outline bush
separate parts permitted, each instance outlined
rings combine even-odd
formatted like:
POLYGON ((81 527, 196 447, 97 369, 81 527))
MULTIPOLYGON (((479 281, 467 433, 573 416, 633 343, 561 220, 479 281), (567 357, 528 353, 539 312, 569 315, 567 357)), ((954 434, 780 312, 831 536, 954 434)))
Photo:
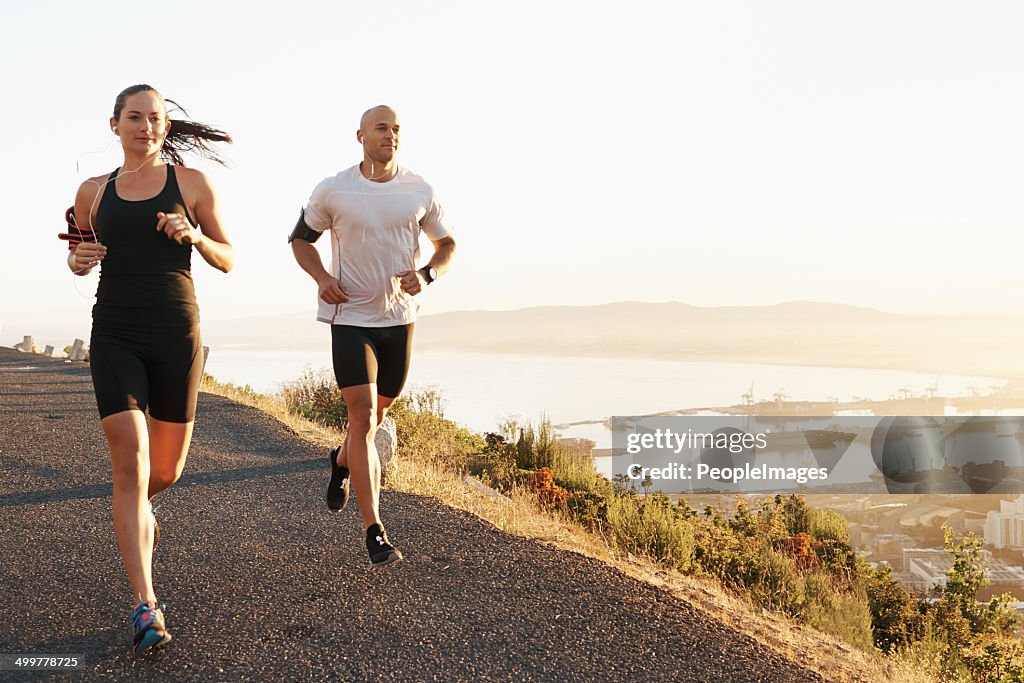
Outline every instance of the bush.
POLYGON ((978 604, 977 592, 990 583, 987 577, 987 560, 983 554, 984 541, 972 533, 967 533, 958 539, 953 531, 947 527, 945 531, 945 548, 954 561, 947 574, 947 581, 943 587, 940 602, 958 606, 964 619, 969 623, 971 635, 1000 632, 1013 633, 1019 623, 1019 618, 1009 605, 1015 600, 1011 595, 1005 594, 995 597, 986 604, 978 604))
POLYGON ((532 491, 536 494, 540 503, 545 507, 554 508, 560 507, 570 499, 572 494, 554 482, 553 474, 550 468, 544 467, 535 472, 530 474, 528 478, 532 491))
POLYGON ((862 592, 849 592, 834 584, 833 579, 827 574, 820 572, 812 572, 804 576, 804 605, 800 614, 800 620, 819 630, 836 636, 853 645, 865 650, 871 650, 873 643, 873 620, 867 599, 862 592))
POLYGON ((348 420, 347 407, 343 400, 341 392, 332 373, 325 369, 314 372, 308 365, 300 377, 294 381, 283 384, 280 393, 288 411, 320 424, 342 430, 347 428, 348 420))
POLYGON ((822 543, 830 542, 848 545, 850 541, 849 534, 849 526, 847 520, 838 512, 832 510, 813 509, 809 511, 809 534, 822 543))
POLYGON ((784 554, 773 549, 768 549, 763 558, 763 562, 758 563, 758 576, 749 586, 751 596, 755 604, 765 608, 780 611, 792 617, 799 615, 805 599, 803 583, 800 579, 800 573, 793 560, 784 554))
POLYGON ((984 542, 972 533, 966 534, 958 540, 952 529, 946 528, 945 533, 945 548, 952 557, 953 563, 947 574, 947 580, 942 590, 944 600, 956 599, 964 617, 971 624, 971 633, 980 633, 986 630, 986 621, 983 609, 979 608, 976 601, 977 592, 988 583, 986 572, 988 563, 982 554, 984 542))
POLYGON ((509 443, 504 435, 497 433, 489 433, 484 436, 484 442, 482 448, 477 451, 467 464, 467 468, 470 473, 497 488, 508 491, 516 483, 518 470, 513 453, 514 445, 509 443))
POLYGON ((594 442, 584 441, 573 444, 560 443, 556 438, 549 420, 546 416, 542 416, 540 423, 536 426, 529 422, 522 426, 516 425, 507 425, 516 434, 514 446, 508 450, 518 468, 531 471, 546 468, 550 469, 557 484, 574 493, 594 493, 606 495, 610 494, 609 485, 597 472, 594 466, 591 451, 594 442))
POLYGON ((807 570, 815 568, 818 565, 817 556, 815 552, 816 548, 821 546, 820 541, 816 541, 808 534, 803 531, 786 540, 786 553, 795 562, 797 567, 801 570, 807 570))
POLYGON ((422 460, 434 463, 442 463, 456 471, 464 471, 477 455, 483 451, 485 443, 483 438, 445 418, 443 411, 443 400, 436 388, 429 388, 412 390, 395 400, 387 413, 395 420, 398 442, 403 451, 413 453, 422 460))
POLYGON ((1024 646, 1019 639, 1009 639, 996 636, 985 636, 962 653, 962 662, 970 673, 972 681, 983 682, 1018 683, 1024 680, 1024 646))
POLYGON ((583 493, 590 492, 604 494, 610 494, 610 486, 606 480, 598 474, 595 468, 592 456, 593 442, 586 441, 581 443, 569 444, 556 442, 552 467, 555 477, 559 484, 571 491, 583 493))
MULTIPOLYGON (((581 523, 592 525, 604 520, 604 500, 612 495, 613 485, 598 474, 593 464, 592 453, 593 442, 582 440, 571 442, 560 442, 556 439, 548 421, 544 418, 538 428, 528 422, 524 427, 511 420, 501 425, 499 431, 486 434, 481 445, 467 465, 470 472, 493 482, 500 488, 508 490, 521 482, 536 490, 535 473, 547 469, 552 479, 551 486, 565 491, 572 496, 557 495, 571 504, 566 509, 581 523)), ((544 487, 545 495, 544 505, 549 505, 550 491, 544 487)))
POLYGON ((607 500, 606 532, 615 545, 634 554, 645 555, 666 565, 684 572, 692 571, 696 545, 693 530, 690 524, 679 519, 672 507, 640 500, 632 496, 614 496, 607 500))
POLYGON ((925 621, 916 600, 892 578, 892 568, 886 564, 876 570, 865 564, 862 570, 862 576, 871 617, 871 624, 874 645, 883 652, 890 653, 903 649, 924 636, 925 621))
MULTIPOLYGON (((484 449, 484 442, 482 438, 444 418, 442 397, 435 387, 408 391, 394 401, 387 413, 395 422, 399 446, 403 451, 423 460, 431 462, 443 461, 457 471, 464 469, 473 456, 484 449)), ((341 430, 348 427, 348 410, 333 374, 327 370, 314 371, 308 366, 297 380, 283 384, 280 393, 288 410, 314 422, 341 430)))
POLYGON ((607 523, 607 514, 608 496, 590 492, 574 494, 567 502, 567 509, 572 517, 589 529, 598 529, 607 523))

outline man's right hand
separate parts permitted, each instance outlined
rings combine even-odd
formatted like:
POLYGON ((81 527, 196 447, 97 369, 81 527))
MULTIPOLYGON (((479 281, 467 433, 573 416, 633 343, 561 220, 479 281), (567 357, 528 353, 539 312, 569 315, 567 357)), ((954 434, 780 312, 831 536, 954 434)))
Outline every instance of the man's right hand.
POLYGON ((328 304, 342 304, 349 301, 349 296, 338 280, 329 274, 325 273, 318 281, 319 297, 328 304))

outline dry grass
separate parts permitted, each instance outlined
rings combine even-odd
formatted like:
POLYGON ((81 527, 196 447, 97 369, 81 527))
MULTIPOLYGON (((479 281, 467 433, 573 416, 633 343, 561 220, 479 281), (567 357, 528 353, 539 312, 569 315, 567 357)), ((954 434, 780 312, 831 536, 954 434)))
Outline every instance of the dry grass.
POLYGON ((284 404, 279 398, 255 392, 248 386, 240 387, 231 383, 222 383, 205 374, 199 390, 227 398, 244 405, 250 406, 276 418, 290 430, 302 438, 319 446, 332 447, 338 445, 339 431, 317 424, 288 412, 284 404))
MULTIPOLYGON (((757 608, 712 580, 668 571, 648 559, 617 551, 601 537, 556 514, 541 510, 526 492, 513 491, 506 500, 490 497, 472 489, 455 472, 405 457, 387 483, 394 490, 432 497, 448 505, 471 513, 509 533, 534 539, 599 560, 636 579, 667 590, 715 619, 732 627, 798 664, 819 673, 826 681, 841 683, 879 683, 893 681, 904 683, 939 683, 935 663, 923 653, 894 658, 863 651, 778 614, 757 608)), ((288 413, 280 399, 256 393, 249 388, 220 383, 205 376, 201 389, 254 407, 276 418, 302 438, 325 447, 336 445, 343 434, 288 413)))

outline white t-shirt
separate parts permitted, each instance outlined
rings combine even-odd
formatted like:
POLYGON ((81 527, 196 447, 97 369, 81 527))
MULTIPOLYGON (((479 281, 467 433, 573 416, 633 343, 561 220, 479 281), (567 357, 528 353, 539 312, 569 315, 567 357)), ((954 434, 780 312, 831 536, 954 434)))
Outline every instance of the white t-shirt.
POLYGON ((320 233, 330 228, 332 255, 330 273, 339 280, 351 300, 339 305, 329 304, 320 299, 317 319, 325 323, 377 327, 408 324, 415 321, 418 304, 401 288, 397 273, 417 268, 420 230, 433 240, 449 236, 450 230, 433 189, 423 178, 401 167, 395 177, 385 183, 367 180, 356 165, 322 181, 314 190, 304 211, 305 223, 320 233))

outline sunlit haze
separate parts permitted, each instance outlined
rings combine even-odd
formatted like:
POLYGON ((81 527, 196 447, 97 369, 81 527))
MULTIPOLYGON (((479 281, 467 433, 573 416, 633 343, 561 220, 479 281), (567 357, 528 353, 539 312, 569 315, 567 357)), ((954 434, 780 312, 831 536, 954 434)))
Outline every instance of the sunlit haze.
POLYGON ((1018 3, 870 2, 840 4, 810 2, 594 3, 288 3, 269 6, 185 1, 159 5, 40 2, 5 6, 0 31, 4 86, 6 252, 0 296, 0 342, 11 343, 41 324, 58 321, 87 335, 96 275, 75 279, 64 264, 66 245, 55 238, 80 181, 118 166, 122 154, 107 124, 117 92, 133 83, 146 82, 186 107, 194 118, 232 133, 228 170, 200 162, 219 192, 225 226, 236 247, 237 270, 225 276, 193 258, 199 303, 205 320, 307 310, 313 315, 316 288, 294 262, 285 238, 316 182, 360 160, 355 133, 362 110, 379 102, 395 106, 403 120, 400 162, 432 181, 457 233, 459 249, 452 272, 421 298, 421 313, 623 301, 680 301, 700 306, 763 305, 798 299, 851 304, 895 312, 1024 312, 1019 283, 1024 175, 1024 46, 1019 37, 1024 11, 1018 3))

